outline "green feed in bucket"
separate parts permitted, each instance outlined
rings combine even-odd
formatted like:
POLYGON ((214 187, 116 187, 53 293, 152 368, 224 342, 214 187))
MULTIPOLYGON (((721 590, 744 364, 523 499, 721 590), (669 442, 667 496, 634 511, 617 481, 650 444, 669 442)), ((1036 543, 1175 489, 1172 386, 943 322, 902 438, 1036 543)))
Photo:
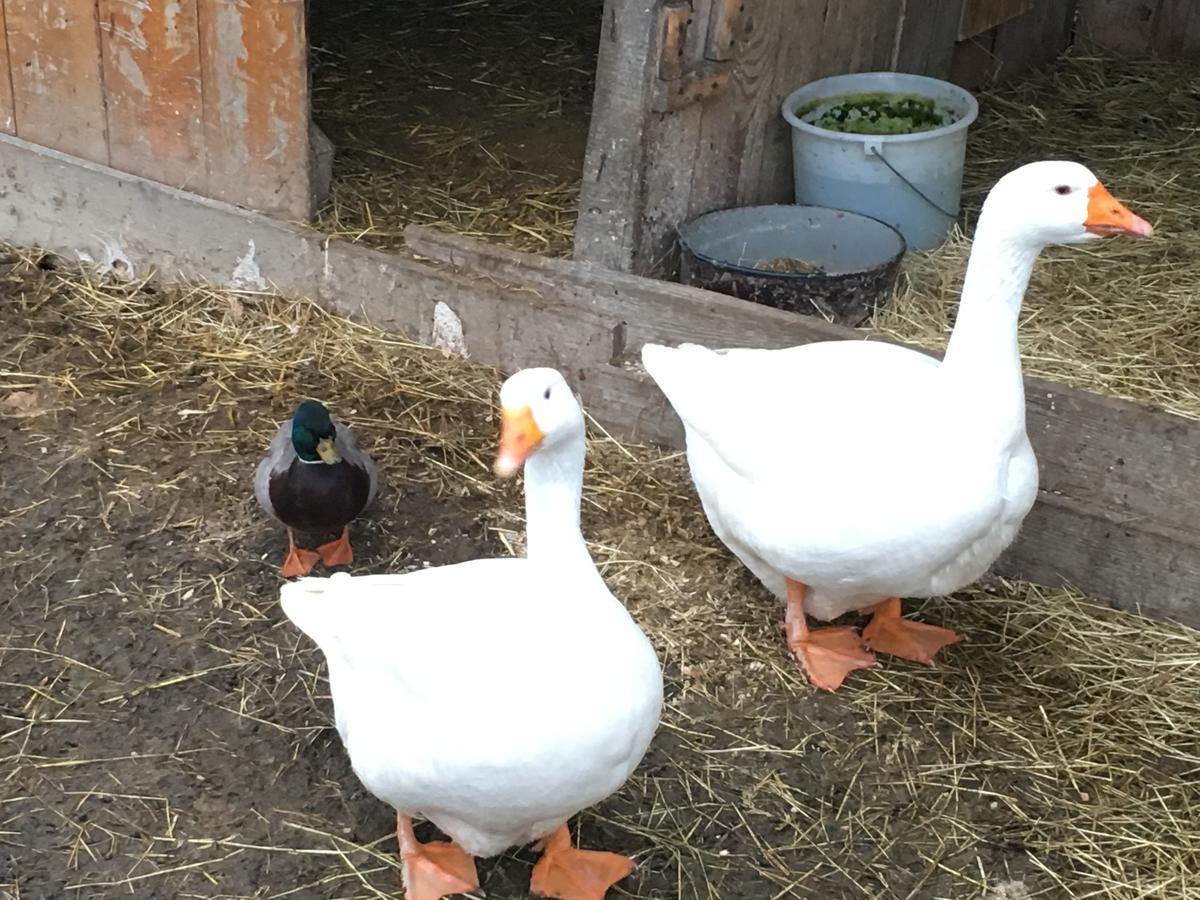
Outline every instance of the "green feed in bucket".
POLYGON ((810 124, 823 129, 845 133, 877 135, 913 134, 940 128, 955 121, 958 117, 953 111, 939 105, 931 98, 918 95, 875 92, 852 94, 810 102, 795 109, 795 116, 810 124))

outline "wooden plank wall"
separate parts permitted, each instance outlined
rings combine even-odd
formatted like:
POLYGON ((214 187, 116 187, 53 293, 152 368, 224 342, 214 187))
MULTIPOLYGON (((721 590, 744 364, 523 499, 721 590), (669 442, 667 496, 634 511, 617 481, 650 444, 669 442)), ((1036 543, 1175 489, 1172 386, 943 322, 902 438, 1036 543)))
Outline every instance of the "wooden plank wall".
MULTIPOLYGON (((653 98, 661 72, 658 55, 663 32, 660 20, 664 4, 675 6, 680 0, 660 0, 656 3, 608 0, 575 249, 576 258, 623 271, 670 276, 676 266, 675 229, 682 221, 712 209, 744 204, 789 201, 792 188, 790 133, 780 114, 781 99, 801 84, 826 75, 889 68, 948 78, 964 43, 956 45, 965 0, 742 0, 733 34, 732 67, 726 86, 705 99, 673 110, 654 109, 653 98)), ((1023 0, 1015 4, 981 4, 973 21, 986 22, 1031 7, 1029 11, 971 39, 983 55, 985 78, 1008 76, 1051 60, 1068 46, 1075 0, 1023 0)), ((701 23, 720 0, 691 0, 690 19, 701 23)), ((685 43, 682 67, 704 65, 703 48, 685 43)))
POLYGON ((294 219, 308 219, 314 211, 309 140, 308 67, 304 0, 51 0, 1 0, 0 19, 6 39, 0 59, 0 130, 57 150, 193 192, 294 219))
POLYGON ((1069 47, 1073 39, 1077 0, 1035 0, 1029 11, 998 26, 956 45, 949 76, 952 81, 972 90, 1010 78, 1051 63, 1069 47))
POLYGON ((1130 56, 1150 56, 1179 60, 1200 58, 1200 4, 1195 0, 1080 0, 1079 31, 1082 38, 1100 47, 1130 56))

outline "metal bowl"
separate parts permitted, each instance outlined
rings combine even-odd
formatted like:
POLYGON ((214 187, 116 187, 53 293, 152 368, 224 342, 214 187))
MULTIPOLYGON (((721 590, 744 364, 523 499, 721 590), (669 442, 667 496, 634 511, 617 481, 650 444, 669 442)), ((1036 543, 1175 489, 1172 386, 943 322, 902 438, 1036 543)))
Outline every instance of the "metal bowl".
POLYGON ((907 244, 899 232, 885 223, 857 213, 823 207, 791 205, 766 205, 715 211, 696 218, 680 227, 681 282, 781 309, 813 315, 851 327, 863 323, 889 301, 907 244), (811 265, 816 271, 774 271, 762 268, 763 263, 782 259, 799 260, 811 265))

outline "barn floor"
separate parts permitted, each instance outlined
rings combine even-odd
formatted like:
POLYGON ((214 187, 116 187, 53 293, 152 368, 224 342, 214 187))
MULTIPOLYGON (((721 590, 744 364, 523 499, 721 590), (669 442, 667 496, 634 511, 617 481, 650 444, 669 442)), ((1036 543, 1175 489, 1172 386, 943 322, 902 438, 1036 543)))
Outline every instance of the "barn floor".
MULTIPOLYGON (((354 537, 360 573, 450 562, 520 546, 520 487, 490 477, 497 375, 329 315, 305 301, 168 286, 100 286, 70 273, 11 256, 0 270, 0 481, 0 684, 0 898, 375 898, 399 896, 391 817, 353 778, 332 728, 322 658, 282 617, 276 601, 283 535, 253 506, 251 472, 274 427, 301 394, 321 394, 355 425, 391 485, 354 537)), ((890 661, 852 678, 836 696, 813 693, 784 652, 778 607, 712 539, 692 494, 682 460, 598 439, 591 443, 583 526, 605 576, 658 646, 669 682, 664 720, 645 763, 625 790, 576 820, 583 844, 634 853, 640 868, 614 896, 724 900, 795 898, 1200 898, 1200 633, 1098 608, 1071 594, 1006 582, 923 605, 920 615, 966 635, 933 669, 890 661)), ((532 856, 523 852, 480 865, 487 897, 524 898, 532 856)), ((510 697, 515 717, 531 700, 510 697)))
POLYGON ((403 4, 385 0, 311 0, 310 9, 314 117, 338 148, 333 191, 317 225, 325 232, 387 248, 401 245, 404 224, 418 222, 536 252, 569 255, 572 245, 576 203, 587 136, 602 0, 547 4, 523 0, 409 0, 403 4))

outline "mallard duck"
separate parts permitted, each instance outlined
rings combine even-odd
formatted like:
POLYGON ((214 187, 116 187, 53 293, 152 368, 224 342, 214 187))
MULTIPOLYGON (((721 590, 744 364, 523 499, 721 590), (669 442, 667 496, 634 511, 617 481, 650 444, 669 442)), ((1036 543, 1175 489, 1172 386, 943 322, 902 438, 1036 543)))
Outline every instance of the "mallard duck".
POLYGON ((349 428, 333 419, 323 403, 309 399, 299 404, 291 420, 281 425, 274 436, 266 456, 257 467, 254 484, 256 497, 260 506, 287 528, 288 552, 281 569, 282 576, 288 578, 309 573, 319 559, 328 566, 347 565, 354 559, 348 533, 348 525, 362 513, 377 493, 378 477, 375 463, 358 445, 349 428), (329 534, 340 531, 339 537, 318 547, 315 552, 296 546, 294 531, 329 534))
POLYGON ((551 369, 528 369, 511 376, 501 389, 502 421, 496 473, 508 478, 524 465, 527 524, 527 557, 482 559, 402 574, 301 579, 282 586, 282 610, 325 654, 337 729, 358 777, 371 793, 396 809, 399 850, 408 900, 431 900, 479 886, 473 857, 493 856, 510 847, 538 841, 543 853, 532 874, 532 892, 565 900, 596 900, 634 868, 626 856, 573 848, 566 821, 620 788, 641 760, 656 729, 662 701, 662 674, 654 648, 598 574, 579 529, 585 445, 583 412, 560 373, 551 369), (453 842, 419 843, 412 830, 415 816, 433 821, 453 842), (520 697, 529 701, 520 709, 508 701, 520 697))
POLYGON ((1037 496, 1038 468, 1026 431, 1022 373, 1017 341, 1018 315, 1035 260, 1048 244, 1082 244, 1107 234, 1151 235, 1151 226, 1113 198, 1087 167, 1049 160, 1020 167, 1001 178, 986 199, 978 220, 956 323, 943 360, 879 340, 823 342, 779 350, 644 346, 641 359, 684 423, 690 471, 713 531, 764 585, 785 602, 787 642, 815 686, 834 691, 850 671, 873 664, 873 650, 931 664, 937 650, 959 639, 954 631, 902 618, 900 597, 946 595, 978 579, 1013 539, 1037 496), (809 630, 804 614, 828 621, 852 610, 873 610, 873 617, 861 636, 852 627, 809 630))

